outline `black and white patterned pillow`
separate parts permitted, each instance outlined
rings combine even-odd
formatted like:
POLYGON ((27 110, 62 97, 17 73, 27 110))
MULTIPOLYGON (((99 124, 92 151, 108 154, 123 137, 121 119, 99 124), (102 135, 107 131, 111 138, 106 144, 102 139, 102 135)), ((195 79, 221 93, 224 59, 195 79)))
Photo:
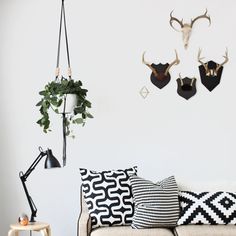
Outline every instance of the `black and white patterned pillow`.
POLYGON ((100 226, 127 225, 131 225, 134 209, 133 198, 132 196, 130 183, 129 176, 136 175, 137 171, 137 167, 127 169, 123 170, 115 170, 98 172, 80 168, 80 172, 82 180, 82 187, 84 195, 85 201, 88 207, 92 222, 92 227, 93 229, 100 226))
POLYGON ((179 216, 178 188, 174 176, 165 179, 157 183, 154 183, 148 180, 143 179, 137 176, 131 176, 130 179, 135 206, 135 208, 132 225, 131 226, 138 229, 144 228, 161 227, 165 227, 170 228, 176 226, 179 216))
POLYGON ((181 209, 181 213, 180 218, 177 225, 196 224, 208 224, 212 225, 225 224, 236 224, 236 194, 228 192, 199 192, 181 191, 179 193, 179 197, 181 209))

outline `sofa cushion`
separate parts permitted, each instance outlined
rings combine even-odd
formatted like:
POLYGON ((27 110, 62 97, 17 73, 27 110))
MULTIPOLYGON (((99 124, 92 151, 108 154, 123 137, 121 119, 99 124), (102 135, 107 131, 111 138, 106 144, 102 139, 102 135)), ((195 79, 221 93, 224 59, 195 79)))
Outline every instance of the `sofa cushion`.
POLYGON ((165 179, 157 183, 154 183, 148 180, 143 179, 137 176, 131 176, 130 178, 132 190, 134 198, 135 208, 134 214, 133 221, 131 226, 136 229, 156 227, 172 227, 176 226, 179 216, 178 188, 174 176, 165 179))
POLYGON ((236 181, 235 181, 232 179, 222 180, 218 179, 213 181, 207 181, 206 179, 202 180, 203 181, 197 180, 195 181, 184 178, 178 178, 177 181, 179 190, 182 191, 204 192, 216 192, 221 191, 232 192, 236 192, 236 181))
POLYGON ((129 176, 137 173, 137 167, 127 169, 121 170, 115 170, 98 172, 80 168, 80 172, 82 180, 82 189, 84 193, 84 198, 88 208, 91 217, 92 225, 93 229, 100 226, 125 225, 131 224, 134 209, 130 183, 129 176))
POLYGON ((196 224, 208 224, 212 225, 223 224, 236 224, 236 194, 228 192, 200 192, 180 191, 179 195, 181 210, 180 218, 177 225, 196 224))
POLYGON ((236 226, 232 225, 190 225, 187 225, 183 226, 179 226, 175 228, 176 235, 179 236, 235 236, 236 234, 236 226))
POLYGON ((174 236, 171 230, 163 228, 159 228, 141 229, 133 229, 129 226, 115 226, 111 227, 101 227, 96 229, 91 232, 90 236, 174 236))

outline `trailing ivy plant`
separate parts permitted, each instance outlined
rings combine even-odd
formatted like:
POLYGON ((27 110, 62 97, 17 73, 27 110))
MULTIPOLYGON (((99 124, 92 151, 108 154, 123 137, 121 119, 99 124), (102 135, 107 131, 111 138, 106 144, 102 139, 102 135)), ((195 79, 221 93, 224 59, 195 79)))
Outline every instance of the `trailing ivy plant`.
MULTIPOLYGON (((70 128, 70 124, 80 124, 84 126, 87 118, 94 118, 86 109, 91 108, 91 104, 86 98, 88 90, 82 88, 82 81, 75 81, 72 79, 69 80, 63 77, 60 82, 54 81, 50 82, 45 86, 44 90, 40 91, 39 93, 42 97, 40 101, 35 105, 40 107, 39 110, 42 116, 37 122, 43 129, 46 134, 50 129, 50 124, 49 109, 53 110, 55 113, 60 114, 58 108, 64 105, 64 100, 67 94, 75 94, 77 98, 77 103, 72 114, 66 116, 66 123, 65 121, 66 129, 66 135, 68 136, 73 132, 70 128)), ((70 135, 73 137, 75 135, 70 135)))

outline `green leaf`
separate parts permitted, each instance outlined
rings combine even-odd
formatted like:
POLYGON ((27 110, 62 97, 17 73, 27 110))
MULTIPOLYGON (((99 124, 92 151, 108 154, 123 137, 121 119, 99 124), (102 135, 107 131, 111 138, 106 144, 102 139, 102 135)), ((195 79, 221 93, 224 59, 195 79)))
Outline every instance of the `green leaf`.
POLYGON ((89 113, 87 113, 87 117, 90 118, 95 118, 89 113))
POLYGON ((40 108, 40 112, 43 116, 44 114, 44 109, 42 105, 40 108))
POLYGON ((58 102, 58 107, 60 107, 63 101, 61 98, 58 102))
POLYGON ((58 102, 56 101, 51 101, 51 104, 56 107, 58 107, 58 102))
POLYGON ((79 124, 81 124, 85 121, 81 118, 78 118, 74 120, 74 123, 79 124))
POLYGON ((70 121, 67 119, 65 120, 65 124, 68 128, 70 124, 70 121))
POLYGON ((40 125, 41 127, 42 125, 42 119, 39 119, 36 123, 40 125))
POLYGON ((80 114, 78 113, 83 113, 85 111, 84 107, 76 107, 74 110, 75 115, 80 114))
POLYGON ((49 128, 50 122, 51 121, 47 120, 44 122, 44 129, 47 130, 49 128))
POLYGON ((86 107, 91 108, 91 103, 87 100, 86 99, 84 103, 86 107))
POLYGON ((57 102, 57 97, 55 96, 53 97, 50 98, 51 103, 53 100, 53 102, 57 102))
POLYGON ((67 82, 69 81, 65 79, 61 81, 61 83, 65 88, 67 86, 69 82, 67 82))
POLYGON ((45 91, 40 91, 39 94, 43 96, 47 95, 47 92, 45 91))
POLYGON ((35 105, 37 106, 41 106, 42 104, 42 100, 35 105))

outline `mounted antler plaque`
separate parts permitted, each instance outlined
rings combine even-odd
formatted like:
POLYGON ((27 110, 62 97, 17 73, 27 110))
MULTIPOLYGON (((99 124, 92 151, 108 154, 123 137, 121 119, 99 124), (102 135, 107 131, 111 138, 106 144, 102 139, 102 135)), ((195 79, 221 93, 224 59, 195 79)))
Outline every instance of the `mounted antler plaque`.
POLYGON ((189 48, 188 47, 189 41, 189 39, 191 35, 193 26, 196 21, 200 19, 207 19, 209 21, 209 25, 211 24, 211 20, 210 16, 207 15, 207 8, 205 12, 203 15, 200 15, 191 20, 191 23, 183 23, 183 19, 181 20, 180 20, 172 15, 173 11, 170 14, 170 20, 169 22, 171 27, 177 31, 180 32, 182 32, 182 36, 184 44, 185 49, 189 48), (178 23, 180 26, 180 30, 177 30, 173 25, 174 22, 178 23))
POLYGON ((151 81, 154 85, 160 89, 161 89, 166 86, 169 82, 171 78, 169 71, 172 66, 174 65, 178 65, 180 61, 178 57, 177 51, 175 50, 176 57, 174 61, 169 64, 170 63, 163 64, 159 63, 159 64, 150 63, 146 61, 145 60, 144 55, 145 57, 145 51, 143 54, 142 58, 142 62, 150 68, 152 72, 150 77, 151 81))
POLYGON ((179 77, 176 81, 177 81, 177 92, 179 95, 187 100, 189 99, 196 94, 197 90, 196 89, 196 78, 187 78, 189 77, 182 78, 180 74, 179 77))
POLYGON ((227 48, 224 56, 223 56, 225 60, 220 64, 217 63, 211 60, 212 61, 205 62, 201 61, 205 58, 201 57, 201 49, 199 49, 198 56, 198 62, 202 64, 199 66, 199 70, 202 84, 210 91, 211 91, 216 87, 217 87, 220 82, 223 70, 223 65, 227 63, 229 59, 228 56, 228 52, 227 48))

